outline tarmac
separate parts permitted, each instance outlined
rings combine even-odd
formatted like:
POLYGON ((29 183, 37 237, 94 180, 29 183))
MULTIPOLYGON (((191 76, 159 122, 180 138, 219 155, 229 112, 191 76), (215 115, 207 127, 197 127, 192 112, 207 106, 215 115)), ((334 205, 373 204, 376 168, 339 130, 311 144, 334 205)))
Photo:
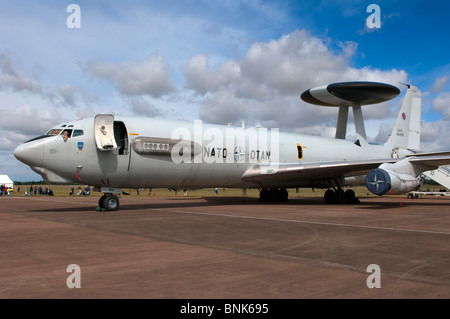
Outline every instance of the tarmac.
POLYGON ((411 199, 397 197, 363 198, 358 205, 325 205, 322 198, 297 198, 284 202, 261 203, 256 198, 236 197, 122 197, 120 210, 113 212, 96 212, 98 197, 0 197, 0 298, 5 299, 173 299, 407 299, 450 298, 450 197, 411 199), (68 288, 76 284, 81 288, 68 288))

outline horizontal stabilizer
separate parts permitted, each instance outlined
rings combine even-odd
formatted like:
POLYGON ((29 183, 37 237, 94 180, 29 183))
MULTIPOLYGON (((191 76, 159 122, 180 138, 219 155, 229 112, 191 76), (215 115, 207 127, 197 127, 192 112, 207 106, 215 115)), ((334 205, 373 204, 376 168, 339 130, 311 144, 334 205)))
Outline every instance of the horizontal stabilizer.
POLYGON ((431 179, 450 190, 450 167, 446 166, 444 167, 439 167, 438 169, 425 172, 424 171, 424 175, 431 179))
POLYGON ((421 153, 416 153, 407 155, 407 157, 428 157, 445 156, 450 156, 450 151, 443 151, 439 152, 435 152, 421 153))

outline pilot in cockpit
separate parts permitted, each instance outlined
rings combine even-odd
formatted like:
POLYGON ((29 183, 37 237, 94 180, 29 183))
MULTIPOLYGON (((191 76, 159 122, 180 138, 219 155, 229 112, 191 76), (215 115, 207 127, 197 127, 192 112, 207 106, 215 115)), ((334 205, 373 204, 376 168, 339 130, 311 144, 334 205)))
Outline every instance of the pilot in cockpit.
POLYGON ((62 134, 62 136, 65 142, 68 140, 69 136, 69 132, 66 130, 64 130, 62 134))

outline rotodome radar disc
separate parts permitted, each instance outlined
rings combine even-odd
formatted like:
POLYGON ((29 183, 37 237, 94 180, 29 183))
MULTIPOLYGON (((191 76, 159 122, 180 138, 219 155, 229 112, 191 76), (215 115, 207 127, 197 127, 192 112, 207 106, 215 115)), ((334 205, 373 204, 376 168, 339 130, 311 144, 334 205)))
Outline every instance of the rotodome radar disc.
POLYGON ((301 94, 301 99, 306 102, 317 105, 325 106, 358 105, 365 105, 381 103, 393 99, 399 95, 400 91, 397 87, 388 84, 375 82, 359 82, 341 82, 313 88, 305 91, 301 94))

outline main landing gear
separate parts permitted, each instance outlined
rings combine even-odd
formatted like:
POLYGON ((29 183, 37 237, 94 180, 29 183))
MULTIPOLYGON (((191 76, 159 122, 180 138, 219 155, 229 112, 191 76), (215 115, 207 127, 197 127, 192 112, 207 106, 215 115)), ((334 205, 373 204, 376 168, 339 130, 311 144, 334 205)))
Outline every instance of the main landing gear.
MULTIPOLYGON (((355 204, 360 203, 359 199, 356 197, 355 193, 351 188, 346 191, 342 190, 342 188, 338 188, 336 191, 332 189, 327 190, 324 195, 324 199, 327 204, 344 204, 342 203, 351 204, 355 204)), ((259 196, 260 201, 288 201, 288 191, 284 188, 278 189, 261 189, 259 196)))
POLYGON ((288 199, 288 193, 286 189, 284 188, 280 188, 282 189, 262 189, 260 192, 260 200, 263 201, 287 201, 288 199))
POLYGON ((356 197, 355 193, 352 189, 348 189, 348 190, 344 192, 345 191, 340 188, 338 188, 335 192, 333 189, 329 189, 325 192, 324 197, 324 199, 327 204, 339 204, 344 203, 351 204, 355 204, 360 202, 358 198, 356 197))
POLYGON ((99 206, 97 210, 99 210, 116 211, 119 207, 119 197, 114 194, 108 193, 104 194, 99 200, 98 204, 99 206))

